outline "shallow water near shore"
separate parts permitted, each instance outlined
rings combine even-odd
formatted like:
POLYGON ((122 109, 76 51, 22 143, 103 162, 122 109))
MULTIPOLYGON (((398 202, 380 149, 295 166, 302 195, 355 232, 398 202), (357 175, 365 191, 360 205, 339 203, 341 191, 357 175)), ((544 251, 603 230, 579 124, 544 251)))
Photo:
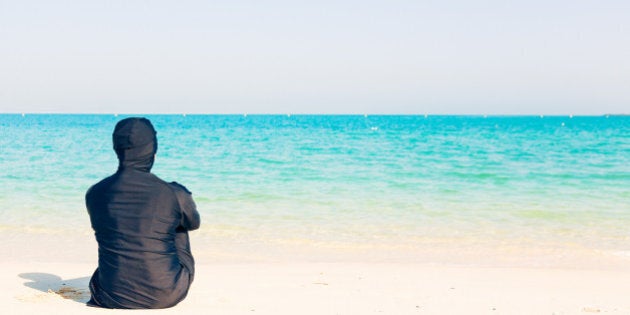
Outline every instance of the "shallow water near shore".
MULTIPOLYGON (((499 245, 509 252, 518 252, 519 248, 548 252, 560 247, 582 251, 606 252, 622 257, 630 255, 630 116, 573 117, 565 116, 492 116, 246 115, 149 115, 158 132, 159 149, 153 172, 164 180, 181 182, 192 191, 203 219, 202 229, 196 233, 198 251, 206 250, 203 243, 257 245, 269 248, 320 248, 334 250, 378 249, 425 250, 454 245, 471 251, 499 245)), ((0 232, 17 231, 36 234, 90 234, 89 220, 84 205, 84 192, 94 183, 116 171, 117 161, 111 145, 111 133, 116 122, 127 116, 101 115, 17 115, 1 114, 0 119, 0 232)))

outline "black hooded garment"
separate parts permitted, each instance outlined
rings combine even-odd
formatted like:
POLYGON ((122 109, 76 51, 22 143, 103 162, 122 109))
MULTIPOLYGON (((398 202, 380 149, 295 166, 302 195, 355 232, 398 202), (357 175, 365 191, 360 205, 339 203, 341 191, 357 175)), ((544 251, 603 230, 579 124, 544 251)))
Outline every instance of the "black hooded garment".
POLYGON ((91 187, 86 194, 86 204, 98 245, 98 266, 90 281, 91 299, 87 305, 109 308, 137 309, 142 308, 165 308, 174 306, 186 297, 194 276, 194 261, 190 248, 188 231, 199 228, 200 218, 190 192, 185 187, 174 182, 167 183, 150 172, 157 149, 156 133, 150 121, 144 118, 127 118, 117 123, 113 135, 114 148, 119 160, 119 167, 116 173, 91 187))

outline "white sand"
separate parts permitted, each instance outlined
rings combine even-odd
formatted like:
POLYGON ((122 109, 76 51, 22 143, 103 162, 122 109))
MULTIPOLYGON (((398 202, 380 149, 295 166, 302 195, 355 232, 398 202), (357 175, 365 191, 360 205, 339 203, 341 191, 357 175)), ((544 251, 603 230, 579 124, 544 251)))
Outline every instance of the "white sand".
MULTIPOLYGON (((199 264, 195 282, 187 299, 174 308, 156 311, 138 311, 133 314, 155 313, 176 314, 584 314, 595 313, 630 314, 630 273, 620 270, 567 270, 466 267, 418 264, 296 263, 257 263, 239 264, 199 264)), ((0 263, 3 314, 59 314, 120 313, 125 312, 91 308, 84 305, 88 298, 87 283, 94 266, 90 264, 55 263, 0 263), (61 298, 64 293, 69 299, 61 298)))
MULTIPOLYGON (((193 238, 193 251, 198 262, 195 281, 187 299, 174 308, 155 311, 134 311, 133 314, 425 314, 630 314, 630 257, 605 255, 594 251, 580 252, 569 246, 551 253, 514 248, 507 251, 489 248, 469 250, 479 254, 467 255, 465 246, 446 248, 419 248, 409 255, 391 255, 386 251, 371 251, 370 255, 347 248, 336 249, 337 254, 302 245, 301 250, 275 246, 259 249, 254 256, 252 249, 220 240, 210 244, 201 239, 193 238), (488 257, 484 260, 473 261, 480 253, 488 257), (270 253, 266 256, 258 254, 264 250, 270 253), (409 259, 416 254, 420 259, 409 259)), ((14 231, 0 233, 0 290, 1 314, 109 314, 126 312, 91 308, 84 305, 89 297, 87 284, 96 264, 96 244, 91 234, 37 234, 14 231)))

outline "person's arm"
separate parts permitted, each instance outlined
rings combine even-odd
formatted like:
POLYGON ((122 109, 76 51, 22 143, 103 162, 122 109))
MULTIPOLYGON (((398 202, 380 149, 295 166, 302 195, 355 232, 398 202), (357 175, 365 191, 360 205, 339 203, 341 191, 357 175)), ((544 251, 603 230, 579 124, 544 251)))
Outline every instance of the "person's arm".
POLYGON ((200 216, 196 208, 196 205, 192 197, 192 193, 186 189, 187 188, 182 185, 173 181, 170 186, 174 188, 173 191, 174 191, 182 213, 182 219, 179 225, 186 230, 194 230, 199 228, 200 224, 200 216))

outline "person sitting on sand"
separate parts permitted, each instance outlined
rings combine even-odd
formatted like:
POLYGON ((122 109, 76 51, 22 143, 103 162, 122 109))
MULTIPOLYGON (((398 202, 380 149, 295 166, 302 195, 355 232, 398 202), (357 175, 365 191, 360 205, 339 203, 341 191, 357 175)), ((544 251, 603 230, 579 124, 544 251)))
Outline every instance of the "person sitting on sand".
POLYGON ((145 308, 165 308, 174 306, 186 297, 194 277, 194 260, 190 248, 188 231, 197 229, 200 224, 200 218, 190 192, 183 186, 175 182, 167 183, 151 173, 157 149, 156 130, 147 118, 128 118, 118 122, 113 133, 113 146, 119 160, 118 172, 92 186, 86 193, 86 205, 98 245, 98 267, 91 278, 89 286, 92 295, 87 305, 108 308, 140 309, 145 308))

